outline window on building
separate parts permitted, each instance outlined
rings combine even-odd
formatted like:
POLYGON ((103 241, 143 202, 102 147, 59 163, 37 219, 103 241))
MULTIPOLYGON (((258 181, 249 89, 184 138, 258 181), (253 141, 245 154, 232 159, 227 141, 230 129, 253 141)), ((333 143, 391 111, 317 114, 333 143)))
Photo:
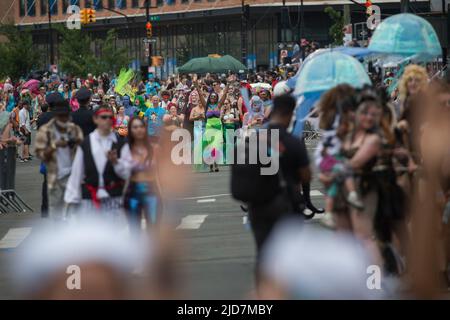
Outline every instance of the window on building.
POLYGON ((42 16, 47 14, 47 6, 48 0, 40 0, 40 12, 42 16))
POLYGON ((201 0, 194 0, 194 2, 201 2, 201 0))
POLYGON ((62 0, 62 9, 64 13, 67 12, 67 9, 69 5, 69 0, 62 0))
POLYGON ((157 0, 156 2, 157 6, 162 6, 164 2, 163 0, 157 0))
POLYGON ((19 3, 19 12, 20 16, 25 16, 25 0, 20 0, 19 3))
POLYGON ((103 0, 94 0, 94 9, 98 11, 104 10, 103 9, 103 0))
POLYGON ((52 15, 57 15, 58 11, 58 0, 49 0, 49 3, 50 9, 49 9, 52 15))
POLYGON ((27 0, 27 15, 30 16, 35 16, 36 14, 36 7, 35 5, 36 1, 34 0, 27 0))
POLYGON ((177 0, 166 0, 166 3, 169 5, 174 5, 176 1, 177 0))
POLYGON ((139 0, 132 0, 131 5, 133 8, 138 8, 139 6, 139 0))
POLYGON ((70 4, 73 5, 79 5, 79 0, 70 0, 70 4))
POLYGON ((181 3, 185 4, 190 2, 188 1, 190 0, 181 0, 181 3))
POLYGON ((115 7, 115 2, 117 1, 113 0, 108 0, 108 8, 110 9, 114 9, 115 7))
POLYGON ((91 4, 92 0, 85 0, 85 8, 91 8, 92 6, 92 2, 91 4))
POLYGON ((127 0, 116 0, 116 7, 120 9, 126 9, 127 7, 127 0))

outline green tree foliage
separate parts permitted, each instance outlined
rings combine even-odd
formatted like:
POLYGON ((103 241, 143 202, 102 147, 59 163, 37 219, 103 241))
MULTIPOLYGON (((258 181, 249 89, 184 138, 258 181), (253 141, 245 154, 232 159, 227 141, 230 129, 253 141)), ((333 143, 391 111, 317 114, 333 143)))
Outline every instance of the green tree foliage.
POLYGON ((343 33, 344 23, 344 17, 340 11, 336 11, 331 7, 325 7, 324 11, 331 19, 334 23, 330 28, 329 33, 331 37, 332 37, 334 42, 332 43, 335 45, 342 45, 343 43, 344 31, 343 33))
POLYGON ((109 73, 118 74, 122 67, 126 67, 130 64, 130 60, 127 53, 127 48, 124 47, 120 48, 117 45, 117 39, 118 37, 115 29, 112 29, 107 32, 107 36, 105 40, 100 40, 101 55, 101 59, 98 60, 98 68, 101 72, 105 72, 109 73))
POLYGON ((0 25, 0 35, 6 38, 5 42, 0 43, 0 76, 3 77, 10 76, 13 80, 17 80, 21 77, 25 77, 34 69, 38 68, 40 53, 33 45, 32 36, 30 32, 26 30, 19 30, 13 25, 0 25))
POLYGON ((62 41, 59 45, 59 69, 63 72, 77 76, 86 76, 92 69, 93 64, 96 64, 96 60, 94 55, 91 50, 91 39, 89 35, 80 30, 75 29, 71 30, 59 24, 56 28, 62 41))
POLYGON ((108 31, 106 39, 98 39, 93 41, 87 33, 82 30, 70 30, 62 26, 58 26, 58 31, 62 38, 62 42, 59 47, 60 51, 60 58, 59 63, 61 71, 76 76, 85 76, 89 73, 97 74, 104 73, 118 73, 122 67, 127 67, 130 61, 127 55, 127 49, 118 47, 116 42, 117 38, 117 32, 113 29, 108 31), (94 47, 98 48, 97 57, 93 51, 94 47))

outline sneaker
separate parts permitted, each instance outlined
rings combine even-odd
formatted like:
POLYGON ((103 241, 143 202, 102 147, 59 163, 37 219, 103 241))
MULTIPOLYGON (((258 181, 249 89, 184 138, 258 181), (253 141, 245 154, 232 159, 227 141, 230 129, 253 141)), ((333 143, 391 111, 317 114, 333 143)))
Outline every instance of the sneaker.
POLYGON ((326 212, 320 220, 320 224, 326 228, 335 229, 336 225, 335 224, 334 218, 331 212, 326 212))
POLYGON ((361 210, 362 209, 364 208, 364 205, 360 199, 358 195, 355 191, 353 191, 349 193, 347 197, 347 202, 354 207, 361 210))
POLYGON ((26 162, 23 158, 19 158, 19 162, 22 163, 26 162))

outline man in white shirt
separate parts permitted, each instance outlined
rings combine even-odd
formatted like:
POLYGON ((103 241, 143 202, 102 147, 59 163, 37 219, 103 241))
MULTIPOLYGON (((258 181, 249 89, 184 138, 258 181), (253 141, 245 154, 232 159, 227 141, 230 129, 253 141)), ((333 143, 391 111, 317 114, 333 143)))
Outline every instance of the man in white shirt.
POLYGON ((80 212, 90 212, 100 210, 102 213, 116 217, 122 212, 123 203, 122 198, 126 179, 129 177, 131 169, 131 155, 128 144, 125 144, 112 129, 114 118, 112 110, 108 107, 99 107, 94 114, 94 121, 98 128, 87 136, 78 148, 73 162, 72 169, 67 185, 64 198, 65 202, 69 204, 78 205, 80 212))
POLYGON ((29 152, 29 147, 31 143, 31 123, 29 113, 30 105, 28 101, 24 100, 20 103, 22 103, 22 108, 19 113, 19 129, 23 139, 22 156, 19 162, 24 162, 32 159, 31 158, 29 152))

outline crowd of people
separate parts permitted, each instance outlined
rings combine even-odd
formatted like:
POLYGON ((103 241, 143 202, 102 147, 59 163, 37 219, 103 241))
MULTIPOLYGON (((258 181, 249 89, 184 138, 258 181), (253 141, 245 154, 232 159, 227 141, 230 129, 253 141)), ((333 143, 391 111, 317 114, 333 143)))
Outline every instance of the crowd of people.
MULTIPOLYGON (((449 136, 450 86, 443 78, 430 81, 425 68, 410 64, 404 71, 395 94, 389 95, 381 82, 358 89, 342 84, 328 90, 314 106, 321 137, 311 161, 301 136, 296 137, 289 132, 297 103, 286 83, 287 79, 295 75, 295 70, 272 71, 243 76, 237 74, 175 75, 164 81, 152 78, 147 81, 131 80, 129 94, 117 93, 118 79, 88 74, 87 79, 50 77, 39 79, 39 87, 27 88, 23 81, 14 85, 8 78, 3 85, 0 100, 1 148, 11 145, 21 146, 18 157, 21 162, 31 161, 30 144, 41 163, 40 170, 44 178, 42 214, 60 222, 70 216, 100 210, 112 220, 125 218, 132 231, 139 235, 142 216, 149 226, 159 225, 164 211, 164 178, 159 170, 169 158, 164 139, 177 129, 186 129, 209 161, 206 166, 203 160, 200 169, 209 166, 209 172, 218 172, 221 164, 227 164, 226 148, 236 144, 235 138, 227 135, 227 129, 254 132, 262 128, 280 131, 281 178, 271 182, 281 184, 269 196, 245 203, 257 247, 257 283, 264 297, 271 297, 270 292, 280 293, 279 286, 284 290, 280 297, 295 297, 296 283, 286 277, 297 272, 288 266, 285 275, 273 265, 279 251, 270 239, 278 232, 276 226, 286 218, 305 218, 305 208, 314 213, 324 213, 320 221, 323 226, 339 233, 350 234, 361 244, 371 263, 380 266, 385 274, 400 278, 412 269, 414 259, 409 256, 412 247, 417 246, 417 236, 427 224, 435 231, 436 262, 443 280, 449 281, 450 243, 448 223, 450 215, 450 169, 448 140, 441 138, 449 136), (326 196, 325 209, 316 208, 310 200, 311 163, 315 165, 326 196), (427 223, 413 223, 419 207, 426 210, 418 213, 426 216, 427 223), (32 130, 37 130, 32 142, 32 130)), ((293 257, 298 255, 294 246, 286 246, 293 257)), ((292 241, 306 242, 304 238, 297 239, 293 236, 292 241)), ((266 187, 262 182, 255 190, 266 187)))

